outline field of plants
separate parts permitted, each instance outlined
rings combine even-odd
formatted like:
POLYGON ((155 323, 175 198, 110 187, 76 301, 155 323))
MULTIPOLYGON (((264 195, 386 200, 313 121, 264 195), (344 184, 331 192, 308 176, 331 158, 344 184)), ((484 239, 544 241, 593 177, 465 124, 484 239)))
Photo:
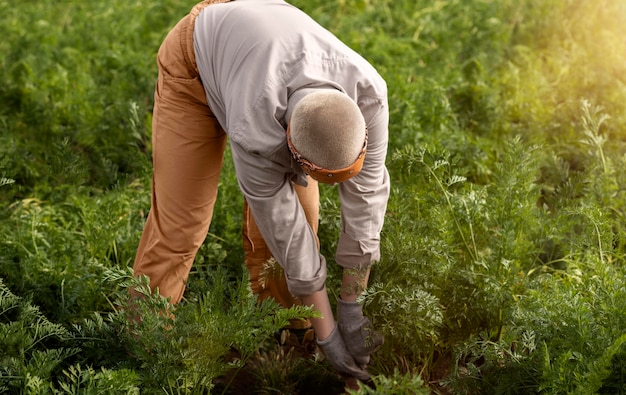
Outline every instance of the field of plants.
MULTIPOLYGON (((363 308, 386 340, 369 367, 377 387, 350 391, 357 394, 626 394, 626 2, 619 0, 296 0, 292 1, 373 63, 388 82, 391 117, 388 164, 393 184, 382 240, 382 259, 374 266, 363 308)), ((198 255, 183 302, 176 309, 176 319, 160 313, 167 302, 147 292, 145 279, 132 279, 131 265, 150 203, 151 112, 158 46, 171 27, 194 5, 194 1, 168 0, 49 1, 45 2, 0 0, 0 343, 0 393, 15 394, 330 394, 343 392, 343 384, 324 359, 308 360, 277 346, 273 334, 291 318, 308 316, 309 308, 281 309, 273 302, 257 303, 248 288, 241 244, 242 199, 229 156, 225 162, 213 224, 198 255), (128 323, 125 312, 130 284, 149 295, 137 307, 144 318, 141 323, 128 323)), ((340 273, 333 260, 339 226, 339 207, 335 187, 322 187, 320 242, 329 265, 331 300, 336 300, 340 273)))

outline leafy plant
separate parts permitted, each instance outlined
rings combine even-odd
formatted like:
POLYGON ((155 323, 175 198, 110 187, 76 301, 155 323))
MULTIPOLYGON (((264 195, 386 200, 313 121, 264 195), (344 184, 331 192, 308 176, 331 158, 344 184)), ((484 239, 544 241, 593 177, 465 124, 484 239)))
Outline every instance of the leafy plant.
POLYGON ((360 383, 358 391, 348 389, 347 394, 357 395, 376 394, 382 395, 384 394, 393 395, 426 395, 432 392, 425 386, 419 375, 402 374, 396 369, 392 374, 385 376, 380 375, 373 377, 373 387, 360 383))
MULTIPOLYGON (((366 314, 387 339, 369 366, 377 389, 361 387, 360 393, 623 393, 625 360, 624 271, 626 198, 625 89, 625 3, 607 0, 441 1, 298 0, 293 2, 373 63, 388 84, 390 117, 389 168, 394 186, 381 239, 383 259, 374 266, 363 304, 366 314)), ((0 52, 0 166, 0 306, 0 347, 0 388, 17 393, 93 393, 110 388, 125 393, 183 393, 236 392, 248 382, 243 392, 339 392, 337 377, 322 360, 294 360, 272 342, 272 332, 290 318, 311 316, 311 311, 257 303, 248 290, 240 238, 242 200, 228 150, 211 229, 198 253, 182 304, 172 310, 167 301, 148 290, 146 279, 133 279, 129 270, 149 206, 152 102, 158 45, 169 29, 194 5, 183 2, 49 2, 21 4, 0 0, 0 52), (144 298, 131 302, 126 289, 129 285, 143 290, 144 298), (140 311, 141 322, 129 321, 128 311, 140 311)), ((330 296, 338 292, 341 272, 332 259, 341 225, 337 188, 321 188, 320 248, 328 260, 330 296)))
POLYGON ((88 367, 84 368, 78 365, 71 367, 64 371, 65 379, 59 385, 59 390, 54 392, 60 394, 77 394, 86 395, 107 393, 128 394, 128 395, 140 393, 137 383, 137 377, 132 371, 126 370, 122 370, 112 371, 104 368, 98 371, 88 367))
POLYGON ((71 336, 69 331, 61 325, 51 322, 28 300, 23 299, 12 293, 0 278, 0 347, 3 351, 0 357, 0 391, 30 392, 38 388, 43 390, 50 389, 49 381, 55 374, 57 369, 69 358, 79 352, 77 348, 69 346, 66 342, 71 336))

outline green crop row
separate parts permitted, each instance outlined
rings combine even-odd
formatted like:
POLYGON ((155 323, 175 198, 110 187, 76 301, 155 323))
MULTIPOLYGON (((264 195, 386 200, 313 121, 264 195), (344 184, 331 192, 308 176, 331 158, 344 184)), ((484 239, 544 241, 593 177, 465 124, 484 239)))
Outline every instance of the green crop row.
MULTIPOLYGON (((352 392, 362 394, 626 394, 626 220, 626 23, 626 4, 613 0, 382 0, 292 1, 372 62, 388 82, 391 115, 388 164, 393 184, 382 240, 382 259, 374 267, 369 288, 363 299, 367 315, 384 334, 386 342, 374 356, 370 369, 377 387, 352 392)), ((242 201, 228 152, 211 229, 197 257, 183 303, 175 309, 176 320, 164 313, 168 302, 150 294, 139 305, 130 303, 126 289, 132 284, 147 293, 144 279, 132 279, 130 269, 150 200, 151 112, 158 46, 170 28, 193 6, 193 2, 158 1, 56 2, 0 2, 0 170, 0 393, 38 394, 145 393, 191 394, 220 393, 342 393, 341 381, 323 360, 304 360, 276 346, 273 335, 288 319, 311 316, 308 308, 282 309, 270 302, 258 304, 248 289, 240 236, 242 201), (127 319, 138 310, 143 322, 127 319)), ((329 265, 329 290, 338 290, 339 271, 332 259, 340 226, 336 188, 322 187, 320 241, 329 265)))

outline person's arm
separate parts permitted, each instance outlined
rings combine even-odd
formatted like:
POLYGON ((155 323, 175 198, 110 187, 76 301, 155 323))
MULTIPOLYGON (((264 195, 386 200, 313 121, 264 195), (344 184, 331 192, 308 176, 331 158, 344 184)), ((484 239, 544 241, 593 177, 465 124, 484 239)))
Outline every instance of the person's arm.
POLYGON ((231 140, 231 150, 239 185, 254 216, 257 226, 274 257, 284 270, 289 288, 292 294, 299 297, 312 294, 323 289, 326 278, 326 263, 324 257, 319 253, 316 237, 306 220, 306 216, 290 180, 292 173, 283 165, 246 150, 231 140))
POLYGON ((318 338, 324 339, 330 335, 335 325, 334 319, 325 288, 326 272, 325 260, 318 251, 315 235, 308 225, 305 214, 294 190, 283 167, 265 158, 246 151, 235 143, 231 143, 234 162, 240 187, 246 198, 261 233, 275 258, 284 270, 290 291, 295 296, 301 297, 305 305, 311 305, 322 314, 322 318, 312 320, 318 338))
POLYGON ((338 327, 345 341, 346 347, 360 367, 365 367, 369 363, 371 354, 384 342, 383 335, 374 330, 368 318, 364 316, 361 305, 355 301, 367 288, 371 264, 380 259, 380 236, 390 190, 389 176, 385 164, 388 142, 388 110, 386 101, 380 102, 368 100, 364 107, 366 116, 368 111, 374 112, 368 123, 368 145, 363 168, 358 175, 339 186, 341 209, 342 230, 337 249, 336 262, 343 267, 342 286, 337 307, 338 327))
POLYGON ((260 231, 274 256, 285 271, 289 288, 293 295, 302 298, 304 304, 310 306, 321 313, 321 318, 311 319, 318 340, 318 344, 324 351, 329 362, 339 372, 366 381, 370 379, 369 373, 357 365, 354 358, 348 351, 335 322, 325 286, 326 274, 325 260, 318 250, 316 238, 308 224, 302 207, 283 167, 266 159, 245 150, 231 140, 231 149, 240 187, 252 211, 260 231))
POLYGON ((339 185, 339 194, 341 205, 341 232, 336 253, 336 262, 344 268, 343 285, 341 291, 341 299, 353 301, 364 291, 368 283, 369 269, 372 263, 380 259, 380 234, 383 225, 390 189, 389 177, 385 164, 388 145, 388 127, 389 115, 386 101, 378 101, 374 99, 368 99, 362 106, 366 112, 373 113, 367 124, 368 128, 368 142, 366 155, 362 170, 358 175, 339 185))

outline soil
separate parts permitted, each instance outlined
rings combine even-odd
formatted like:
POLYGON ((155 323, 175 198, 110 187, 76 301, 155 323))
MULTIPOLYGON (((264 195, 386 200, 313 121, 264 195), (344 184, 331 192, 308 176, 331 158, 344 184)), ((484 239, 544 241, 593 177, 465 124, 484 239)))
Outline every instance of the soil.
POLYGON ((330 366, 327 362, 293 347, 289 348, 277 345, 276 347, 268 350, 261 351, 250 359, 243 368, 233 370, 223 377, 217 380, 211 393, 230 395, 271 394, 292 395, 317 395, 322 394, 337 395, 346 393, 346 387, 357 389, 355 380, 344 381, 330 366))

